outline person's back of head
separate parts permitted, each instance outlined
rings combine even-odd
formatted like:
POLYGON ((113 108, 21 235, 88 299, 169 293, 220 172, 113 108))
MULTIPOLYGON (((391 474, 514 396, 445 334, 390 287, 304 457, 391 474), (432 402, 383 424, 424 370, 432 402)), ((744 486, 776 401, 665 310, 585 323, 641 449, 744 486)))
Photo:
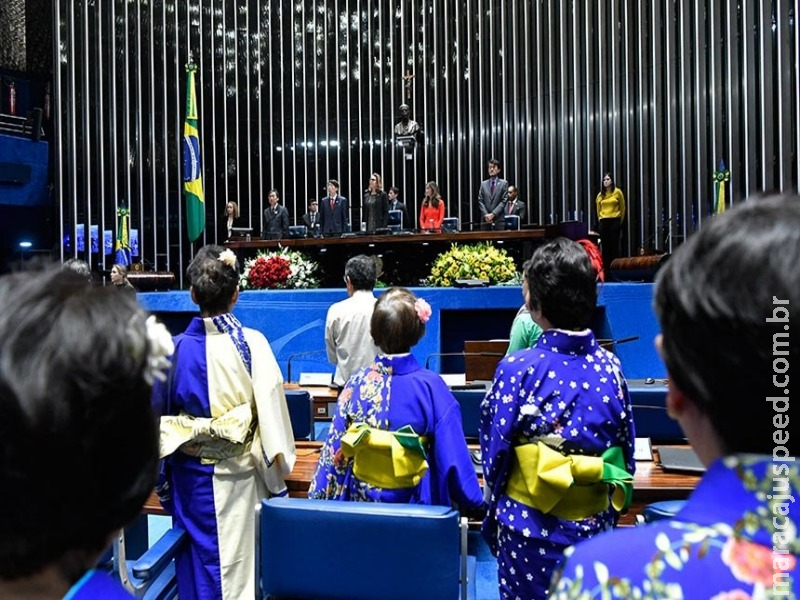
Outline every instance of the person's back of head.
POLYGON ((424 300, 418 299, 408 289, 397 287, 386 291, 378 298, 371 318, 370 333, 376 345, 386 354, 396 354, 409 352, 411 348, 418 343, 425 333, 425 324, 430 316, 430 307, 424 300))
POLYGON ((72 258, 65 261, 62 266, 64 270, 75 274, 88 282, 92 282, 92 276, 90 267, 85 261, 76 258, 72 258))
POLYGON ((345 269, 345 276, 349 281, 352 286, 354 291, 372 291, 377 280, 377 271, 374 259, 365 255, 357 255, 348 260, 345 269))
POLYGON ((232 251, 221 246, 215 245, 207 245, 199 250, 187 269, 187 276, 191 287, 192 297, 198 305, 203 313, 214 314, 222 314, 228 312, 233 297, 239 286, 239 270, 237 258, 232 251))
POLYGON ((530 304, 529 309, 540 312, 553 327, 568 330, 578 330, 588 327, 596 306, 597 298, 596 272, 587 253, 581 245, 566 238, 558 238, 539 247, 534 253, 527 267, 525 274, 527 278, 530 304))
MULTIPOLYGON (((797 336, 789 338, 789 324, 800 322, 800 196, 753 197, 744 204, 714 218, 677 250, 659 273, 656 281, 655 308, 662 327, 662 351, 670 380, 709 417, 727 452, 771 453, 777 443, 773 438, 776 428, 772 419, 781 408, 788 408, 788 367, 800 364, 800 347, 797 336), (778 398, 787 402, 767 403, 768 398, 778 398)), ((796 436, 789 449, 794 457, 797 453, 796 436)))
POLYGON ((147 317, 133 296, 121 295, 109 288, 90 286, 70 272, 52 270, 39 273, 24 273, 0 278, 0 383, 0 430, 3 448, 0 457, 0 583, 28 579, 33 586, 36 579, 54 571, 67 588, 95 563, 117 530, 136 517, 154 485, 158 455, 158 428, 150 403, 151 384, 173 347, 167 330, 147 317))

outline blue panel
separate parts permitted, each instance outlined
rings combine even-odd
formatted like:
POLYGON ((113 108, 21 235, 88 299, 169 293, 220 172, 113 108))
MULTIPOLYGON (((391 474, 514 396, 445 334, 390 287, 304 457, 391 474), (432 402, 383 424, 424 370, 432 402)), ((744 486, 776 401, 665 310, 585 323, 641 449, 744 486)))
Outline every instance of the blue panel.
MULTIPOLYGON (((293 290, 243 291, 233 313, 246 325, 264 333, 271 345, 285 377, 287 373, 287 363, 292 357, 292 376, 295 380, 301 372, 334 372, 325 355, 324 329, 327 310, 331 304, 346 298, 345 289, 318 289, 314 290, 293 290), (301 358, 296 354, 320 351, 301 358)), ((523 301, 518 287, 494 286, 485 288, 411 288, 415 294, 428 300, 433 310, 425 335, 412 351, 423 366, 428 356, 450 350, 463 351, 463 339, 508 338, 510 320, 523 301)), ((659 331, 657 321, 651 307, 653 284, 608 284, 602 287, 593 326, 597 337, 617 339, 637 335, 639 340, 618 345, 615 349, 622 362, 623 371, 628 379, 665 378, 665 370, 654 348, 653 339, 659 331)), ((137 295, 144 307, 160 315, 173 333, 180 333, 197 310, 187 292, 151 292, 137 295)), ((431 360, 431 368, 438 371, 441 361, 431 360)))
POLYGON ((42 140, 35 142, 27 138, 5 135, 0 135, 0 162, 30 166, 30 180, 24 183, 0 183, 0 204, 24 206, 34 206, 48 204, 48 143, 42 140))

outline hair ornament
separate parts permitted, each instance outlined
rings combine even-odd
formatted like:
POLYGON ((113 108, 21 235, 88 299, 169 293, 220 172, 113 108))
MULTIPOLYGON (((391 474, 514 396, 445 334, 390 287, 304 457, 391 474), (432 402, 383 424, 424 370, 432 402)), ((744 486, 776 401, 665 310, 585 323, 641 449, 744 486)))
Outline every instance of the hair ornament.
POLYGON ((236 264, 237 258, 234 252, 231 249, 227 248, 223 251, 222 251, 218 257, 218 260, 224 263, 235 270, 236 264))
POLYGON ((431 316, 432 312, 430 304, 425 300, 421 298, 417 298, 415 302, 414 307, 419 319, 423 324, 427 323, 431 316))
MULTIPOLYGON (((151 315, 147 318, 145 323, 148 348, 148 353, 147 364, 144 371, 144 377, 148 384, 153 385, 155 380, 166 381, 167 377, 166 371, 171 367, 171 362, 169 358, 173 355, 175 349, 173 340, 171 335, 163 323, 157 321, 156 317, 151 315)), ((229 249, 225 251, 233 254, 229 249)))

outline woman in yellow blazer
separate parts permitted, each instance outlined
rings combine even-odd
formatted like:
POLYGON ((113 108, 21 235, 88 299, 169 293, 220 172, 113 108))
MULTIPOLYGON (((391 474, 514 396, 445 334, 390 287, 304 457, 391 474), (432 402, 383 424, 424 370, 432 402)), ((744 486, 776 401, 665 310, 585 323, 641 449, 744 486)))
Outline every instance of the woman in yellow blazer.
POLYGON ((622 225, 626 210, 624 194, 620 189, 616 187, 611 173, 606 172, 602 179, 600 192, 596 198, 596 205, 598 217, 598 231, 601 241, 604 270, 608 273, 612 261, 620 255, 620 248, 622 225))

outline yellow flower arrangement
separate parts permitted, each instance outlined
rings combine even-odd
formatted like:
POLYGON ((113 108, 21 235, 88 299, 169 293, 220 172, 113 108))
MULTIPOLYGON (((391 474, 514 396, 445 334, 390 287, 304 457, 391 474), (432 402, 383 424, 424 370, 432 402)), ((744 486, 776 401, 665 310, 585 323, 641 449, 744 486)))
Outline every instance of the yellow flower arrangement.
POLYGON ((432 286, 449 287, 458 279, 481 279, 494 284, 510 282, 518 278, 513 260, 504 249, 497 248, 488 243, 480 243, 473 245, 463 245, 453 244, 450 250, 438 256, 431 268, 430 274, 426 280, 426 285, 432 286))

